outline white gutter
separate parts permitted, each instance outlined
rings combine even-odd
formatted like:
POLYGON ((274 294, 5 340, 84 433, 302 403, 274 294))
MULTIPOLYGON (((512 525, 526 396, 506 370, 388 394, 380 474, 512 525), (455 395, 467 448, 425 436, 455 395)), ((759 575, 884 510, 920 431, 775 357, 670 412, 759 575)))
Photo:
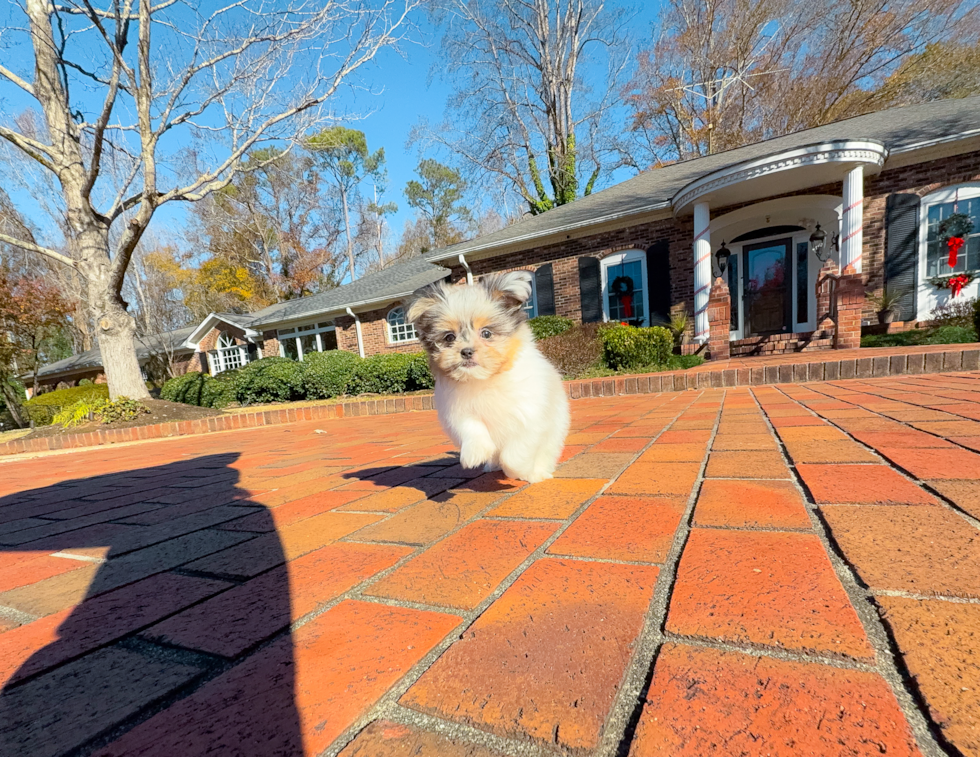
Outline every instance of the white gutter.
POLYGON ((358 316, 354 313, 350 307, 346 307, 347 314, 353 318, 355 323, 356 336, 358 345, 358 351, 361 358, 365 358, 362 335, 361 322, 358 316))
POLYGON ((460 253, 458 259, 460 263, 466 271, 466 277, 468 286, 473 284, 473 278, 471 269, 469 265, 465 259, 464 254, 460 253))

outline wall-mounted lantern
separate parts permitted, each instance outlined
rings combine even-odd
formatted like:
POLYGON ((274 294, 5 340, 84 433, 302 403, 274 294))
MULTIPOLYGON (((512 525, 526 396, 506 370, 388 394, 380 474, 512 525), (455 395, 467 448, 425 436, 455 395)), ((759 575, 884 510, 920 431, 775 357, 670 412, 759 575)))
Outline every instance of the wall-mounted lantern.
POLYGON ((726 246, 725 241, 722 241, 721 245, 716 254, 716 258, 720 275, 720 276, 724 276, 728 263, 731 252, 726 246))
POLYGON ((809 237, 809 241, 811 249, 820 262, 826 262, 830 256, 830 251, 826 246, 827 235, 818 222, 814 231, 809 237))

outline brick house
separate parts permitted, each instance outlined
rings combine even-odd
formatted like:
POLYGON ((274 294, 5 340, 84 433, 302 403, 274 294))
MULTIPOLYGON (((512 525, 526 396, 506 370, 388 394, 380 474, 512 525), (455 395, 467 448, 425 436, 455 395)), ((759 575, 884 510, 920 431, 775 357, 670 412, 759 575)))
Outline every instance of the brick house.
MULTIPOLYGON (((646 172, 620 184, 496 232, 429 255, 428 261, 449 267, 454 281, 495 271, 525 269, 535 273, 535 292, 530 315, 556 314, 580 321, 622 320, 647 326, 686 312, 693 349, 713 340, 715 357, 729 349, 735 355, 858 346, 862 328, 879 320, 865 294, 901 293, 897 317, 906 326, 929 319, 934 308, 950 299, 950 292, 932 285, 929 278, 980 269, 980 97, 887 110, 646 172), (937 225, 955 209, 974 218, 974 229, 952 270, 937 238, 937 225), (709 297, 715 305, 715 334, 710 334, 709 297)), ((976 297, 978 282, 973 280, 959 296, 976 297)))
MULTIPOLYGON (((896 330, 929 320, 934 308, 950 300, 950 290, 935 287, 930 279, 980 270, 980 96, 883 111, 646 172, 617 185, 487 235, 388 268, 327 292, 276 304, 251 314, 213 313, 188 333, 181 346, 187 369, 218 373, 273 354, 301 360, 308 352, 341 349, 366 355, 419 350, 413 327, 405 321, 404 301, 415 289, 446 277, 457 282, 495 271, 526 269, 534 273, 534 293, 527 307, 528 316, 556 314, 582 322, 618 320, 649 326, 686 313, 691 351, 707 348, 712 357, 859 346, 862 328, 873 328, 879 319, 865 294, 899 293, 896 330), (953 269, 936 235, 939 222, 954 211, 971 215, 975 224, 953 269)), ((88 352, 42 369, 44 381, 75 381, 101 368, 88 352)), ((963 298, 977 297, 980 280, 974 280, 960 293, 963 298)))
MULTIPOLYGON (((201 370, 201 356, 188 340, 194 330, 194 326, 150 336, 136 338, 137 357, 145 380, 162 376, 168 373, 179 375, 188 371, 201 370)), ((38 372, 38 383, 42 391, 48 391, 63 386, 76 386, 83 378, 99 384, 106 381, 100 350, 96 347, 92 349, 44 366, 38 372)), ((32 392, 33 373, 23 377, 29 396, 32 392)))

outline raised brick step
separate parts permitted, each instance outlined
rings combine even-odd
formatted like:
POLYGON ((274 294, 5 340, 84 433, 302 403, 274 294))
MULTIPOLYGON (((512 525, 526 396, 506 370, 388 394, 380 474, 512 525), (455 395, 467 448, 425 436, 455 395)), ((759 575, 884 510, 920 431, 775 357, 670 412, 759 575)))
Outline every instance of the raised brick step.
POLYGON ((833 348, 833 333, 826 331, 817 331, 809 333, 797 333, 775 334, 763 336, 755 336, 731 342, 731 357, 741 357, 763 355, 776 355, 827 349, 833 348))

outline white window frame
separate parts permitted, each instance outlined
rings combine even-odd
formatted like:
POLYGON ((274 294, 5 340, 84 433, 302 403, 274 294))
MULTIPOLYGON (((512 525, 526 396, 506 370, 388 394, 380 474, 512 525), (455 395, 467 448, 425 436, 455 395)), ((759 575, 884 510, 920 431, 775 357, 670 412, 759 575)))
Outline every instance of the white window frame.
POLYGON ((642 286, 641 290, 644 294, 644 307, 643 326, 649 326, 650 320, 650 296, 649 292, 646 253, 640 250, 627 250, 604 257, 600 262, 601 282, 601 298, 603 313, 603 320, 608 323, 610 319, 608 301, 608 270, 629 262, 639 261, 641 268, 642 286))
POLYGON ((528 319, 531 319, 537 317, 537 302, 536 279, 535 272, 531 272, 532 276, 530 281, 531 289, 531 293, 530 297, 524 305, 523 309, 528 319))
POLYGON ((211 375, 216 375, 225 371, 243 367, 249 363, 248 349, 246 345, 239 345, 235 343, 235 338, 223 330, 219 334, 215 349, 208 353, 208 358, 211 375))
MULTIPOLYGON (((980 182, 967 182, 945 187, 922 197, 920 201, 920 210, 918 238, 919 252, 917 314, 917 320, 929 320, 933 309, 946 302, 950 301, 951 295, 948 290, 938 290, 929 283, 928 268, 928 211, 931 206, 964 200, 980 198, 980 182)), ((978 297, 980 293, 980 280, 975 279, 961 290, 959 297, 964 300, 978 297)))
POLYGON ((418 336, 413 324, 407 321, 407 315, 403 306, 399 305, 390 309, 386 314, 385 319, 387 337, 389 344, 405 344, 418 341, 418 336), (397 326, 403 328, 404 334, 411 334, 411 336, 405 336, 400 338, 396 338, 391 321, 392 314, 401 311, 402 323, 397 326))
POLYGON ((295 339, 298 361, 304 361, 304 351, 302 345, 302 337, 315 335, 318 352, 330 351, 324 348, 324 340, 322 335, 336 330, 335 324, 325 322, 306 324, 277 330, 277 340, 279 344, 279 357, 286 357, 284 343, 290 339, 295 339))

